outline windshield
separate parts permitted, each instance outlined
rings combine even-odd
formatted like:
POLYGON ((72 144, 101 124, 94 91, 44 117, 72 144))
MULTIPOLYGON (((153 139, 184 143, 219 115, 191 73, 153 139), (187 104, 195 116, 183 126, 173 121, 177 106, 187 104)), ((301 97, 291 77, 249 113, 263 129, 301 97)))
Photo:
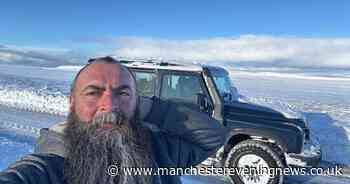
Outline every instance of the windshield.
POLYGON ((219 92, 220 96, 225 102, 234 101, 238 101, 238 94, 237 90, 234 86, 229 76, 228 72, 222 69, 217 69, 215 70, 211 70, 212 77, 217 88, 219 92))

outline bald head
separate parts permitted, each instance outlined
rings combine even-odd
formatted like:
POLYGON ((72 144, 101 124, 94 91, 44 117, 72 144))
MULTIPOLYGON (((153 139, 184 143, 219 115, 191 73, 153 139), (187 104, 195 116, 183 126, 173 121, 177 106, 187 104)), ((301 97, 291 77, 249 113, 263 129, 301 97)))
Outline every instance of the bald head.
POLYGON ((124 69, 128 71, 134 80, 134 83, 136 83, 136 81, 132 73, 129 69, 124 66, 120 64, 120 62, 109 56, 105 56, 107 57, 103 57, 95 59, 90 59, 88 60, 88 64, 84 66, 84 67, 79 70, 74 79, 71 85, 71 90, 70 88, 71 95, 73 94, 75 89, 76 83, 81 73, 87 68, 91 65, 95 63, 99 63, 114 64, 119 65, 124 69))
POLYGON ((112 58, 109 57, 105 58, 100 58, 89 64, 80 70, 73 82, 72 87, 70 101, 70 110, 75 112, 82 121, 90 122, 97 115, 106 112, 120 111, 126 114, 127 118, 131 118, 134 114, 136 106, 136 98, 137 100, 135 81, 133 76, 127 68, 116 61, 112 58))

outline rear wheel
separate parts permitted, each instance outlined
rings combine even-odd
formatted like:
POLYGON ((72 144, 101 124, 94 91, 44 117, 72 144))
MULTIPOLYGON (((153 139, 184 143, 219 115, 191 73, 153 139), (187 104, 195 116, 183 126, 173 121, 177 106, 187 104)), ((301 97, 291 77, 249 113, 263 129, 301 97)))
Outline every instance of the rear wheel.
POLYGON ((247 140, 240 143, 233 147, 229 153, 225 163, 225 167, 241 169, 241 173, 237 173, 230 176, 235 184, 278 184, 283 183, 283 176, 280 172, 276 174, 277 173, 271 173, 272 171, 276 171, 275 168, 285 168, 281 158, 277 152, 273 148, 270 144, 261 141, 251 140, 247 140))

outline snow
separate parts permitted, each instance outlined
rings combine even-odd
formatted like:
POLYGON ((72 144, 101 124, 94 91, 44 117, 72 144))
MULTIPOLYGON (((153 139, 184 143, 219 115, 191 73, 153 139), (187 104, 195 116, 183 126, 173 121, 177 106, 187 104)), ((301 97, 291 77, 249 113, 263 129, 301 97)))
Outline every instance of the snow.
POLYGON ((283 79, 287 78, 291 79, 292 78, 297 79, 314 80, 318 80, 337 81, 346 81, 350 82, 350 77, 349 79, 350 74, 340 74, 334 75, 336 74, 329 75, 329 74, 325 76, 319 75, 319 76, 312 74, 314 75, 311 75, 307 73, 283 73, 267 71, 263 71, 251 72, 251 68, 249 71, 239 70, 241 71, 234 71, 235 74, 245 75, 249 76, 253 76, 257 77, 262 76, 266 77, 283 78, 283 79))
POLYGON ((80 70, 83 66, 67 65, 61 65, 63 66, 59 66, 52 68, 54 67, 42 67, 42 69, 51 70, 56 70, 71 71, 76 72, 80 70))
POLYGON ((13 141, 13 139, 6 136, 4 134, 1 130, 0 133, 0 148, 1 152, 0 167, 0 171, 4 169, 10 163, 14 163, 17 159, 26 154, 33 152, 33 145, 27 142, 23 141, 13 141))
MULTIPOLYGON (((251 74, 243 73, 230 70, 231 77, 239 92, 247 101, 269 107, 287 114, 303 118, 307 121, 311 130, 318 138, 320 142, 323 155, 323 160, 331 162, 335 162, 350 165, 350 139, 350 81, 341 79, 334 78, 331 80, 315 80, 315 77, 308 81, 304 78, 297 78, 286 75, 282 77, 274 77, 257 72, 251 72, 251 74)), ((276 76, 283 75, 282 73, 276 73, 276 76)))

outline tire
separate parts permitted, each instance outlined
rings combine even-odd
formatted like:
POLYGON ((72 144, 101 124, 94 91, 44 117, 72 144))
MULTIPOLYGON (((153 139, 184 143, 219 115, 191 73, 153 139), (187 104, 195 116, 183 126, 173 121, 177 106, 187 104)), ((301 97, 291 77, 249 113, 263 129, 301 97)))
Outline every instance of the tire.
MULTIPOLYGON (((259 141, 253 140, 247 140, 243 141, 232 148, 229 153, 225 162, 225 167, 239 169, 244 168, 280 168, 285 168, 282 160, 278 153, 274 150, 271 144, 259 141)), ((267 173, 261 175, 261 173, 249 174, 248 175, 247 170, 243 169, 241 174, 236 173, 229 176, 235 184, 283 184, 283 176, 280 172, 276 175, 271 175, 267 173)), ((256 172, 261 172, 261 170, 252 170, 256 172)))

